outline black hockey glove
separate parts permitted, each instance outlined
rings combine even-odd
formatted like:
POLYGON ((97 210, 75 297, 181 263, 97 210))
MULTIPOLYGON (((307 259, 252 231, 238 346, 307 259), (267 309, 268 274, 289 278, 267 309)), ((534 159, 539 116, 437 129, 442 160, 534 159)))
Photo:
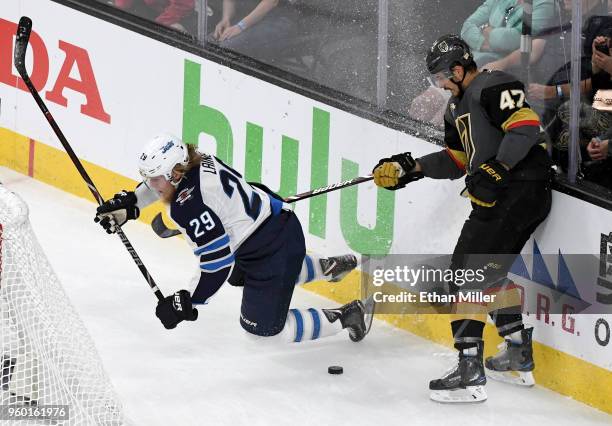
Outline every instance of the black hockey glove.
POLYGON ((190 293, 186 290, 180 290, 158 302, 156 309, 156 315, 160 320, 166 329, 173 329, 178 324, 184 320, 187 321, 195 321, 198 316, 198 311, 192 305, 190 293))
POLYGON ((466 177, 466 194, 472 202, 480 206, 487 207, 493 207, 502 191, 506 188, 509 180, 510 174, 502 164, 494 160, 481 164, 474 174, 466 177))
POLYGON ((423 178, 423 173, 419 172, 410 172, 416 166, 416 162, 409 151, 401 154, 397 154, 390 157, 381 159, 372 171, 374 177, 374 181, 376 185, 389 190, 395 190, 403 188, 409 183, 423 178))
POLYGON ((137 219, 139 215, 139 209, 136 205, 137 199, 135 193, 133 192, 122 191, 110 199, 105 202, 97 208, 97 214, 93 221, 100 224, 109 234, 116 232, 116 227, 120 227, 131 219, 137 219))

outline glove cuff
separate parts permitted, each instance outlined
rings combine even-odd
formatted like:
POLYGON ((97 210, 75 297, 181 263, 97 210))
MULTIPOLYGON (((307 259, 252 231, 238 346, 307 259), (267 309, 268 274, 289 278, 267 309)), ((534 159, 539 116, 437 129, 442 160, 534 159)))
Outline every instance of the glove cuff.
POLYGON ((410 152, 404 152, 406 153, 396 154, 390 157, 390 161, 399 163, 403 170, 405 175, 408 175, 412 169, 416 166, 416 162, 412 156, 410 152))
POLYGON ((391 156, 390 160, 399 163, 402 168, 405 174, 398 179, 398 185, 386 189, 395 190, 403 188, 409 183, 422 179, 425 175, 421 172, 411 172, 416 166, 416 160, 412 157, 410 152, 403 153, 391 156))
POLYGON ((123 190, 119 195, 125 197, 125 202, 127 215, 127 219, 134 220, 139 217, 140 211, 137 205, 137 197, 134 191, 127 191, 123 190))
POLYGON ((135 205, 134 205, 132 210, 128 210, 128 219, 137 220, 140 214, 140 209, 135 205))

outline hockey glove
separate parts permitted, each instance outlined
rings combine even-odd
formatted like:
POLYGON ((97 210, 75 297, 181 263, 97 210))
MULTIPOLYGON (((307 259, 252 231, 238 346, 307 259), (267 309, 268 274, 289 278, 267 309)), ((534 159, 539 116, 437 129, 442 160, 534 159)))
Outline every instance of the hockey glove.
POLYGON ((417 164, 409 152, 400 154, 393 155, 389 158, 384 158, 380 160, 373 170, 374 181, 377 186, 383 187, 389 190, 395 190, 403 188, 409 183, 423 178, 422 172, 411 172, 417 164))
POLYGON ((187 290, 180 290, 158 302, 156 309, 156 315, 160 320, 166 329, 173 329, 178 324, 184 320, 187 321, 195 321, 198 316, 198 311, 192 305, 190 294, 187 290))
POLYGON ((473 175, 466 177, 466 194, 472 202, 480 206, 487 207, 493 207, 502 191, 506 188, 509 180, 510 174, 502 164, 495 160, 481 164, 473 175))
POLYGON ((139 208, 136 206, 137 198, 134 192, 130 192, 122 191, 110 199, 105 202, 97 208, 97 214, 94 220, 95 222, 100 224, 109 234, 117 232, 116 228, 121 226, 131 219, 137 219, 139 215, 139 208))

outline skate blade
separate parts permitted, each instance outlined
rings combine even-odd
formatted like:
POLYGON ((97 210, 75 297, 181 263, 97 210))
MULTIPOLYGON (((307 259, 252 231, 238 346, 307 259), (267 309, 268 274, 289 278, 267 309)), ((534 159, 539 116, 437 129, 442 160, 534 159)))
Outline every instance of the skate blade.
POLYGON ((497 381, 519 386, 527 387, 531 387, 535 385, 535 381, 532 372, 524 372, 510 371, 504 372, 486 369, 486 373, 487 377, 497 381))
POLYGON ((484 386, 468 386, 467 388, 454 390, 432 390, 430 394, 430 399, 440 403, 470 403, 483 402, 487 399, 487 395, 484 386))
POLYGON ((371 328, 373 322, 374 314, 376 303, 374 300, 373 296, 369 296, 366 300, 362 302, 364 306, 364 321, 366 328, 365 334, 367 335, 371 328))

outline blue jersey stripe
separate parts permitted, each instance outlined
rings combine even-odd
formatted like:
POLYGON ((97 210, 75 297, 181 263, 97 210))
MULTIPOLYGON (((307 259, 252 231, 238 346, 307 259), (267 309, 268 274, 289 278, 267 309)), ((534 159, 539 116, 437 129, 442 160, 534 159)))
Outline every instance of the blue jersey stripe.
POLYGON ((304 327, 302 314, 299 310, 295 309, 291 309, 290 312, 293 314, 296 321, 296 334, 294 342, 299 342, 302 340, 304 327))
POLYGON ((312 340, 316 340, 320 335, 320 331, 321 327, 320 318, 319 314, 317 310, 313 308, 309 308, 308 310, 310 313, 312 317, 313 321, 313 325, 312 340))
POLYGON ((194 250, 194 255, 201 255, 202 253, 215 251, 229 244, 230 240, 229 235, 225 234, 224 235, 216 239, 210 243, 206 245, 199 247, 194 250))
POLYGON ((314 276, 314 268, 312 260, 309 255, 305 255, 305 260, 307 268, 307 277, 306 282, 309 282, 313 280, 314 276))
POLYGON ((230 255, 220 260, 202 263, 200 264, 200 268, 206 271, 213 272, 230 265, 234 262, 234 255, 230 253, 230 255))
POLYGON ((283 207, 283 202, 280 200, 268 194, 268 195, 270 199, 270 203, 272 215, 274 216, 278 215, 281 211, 283 207))

